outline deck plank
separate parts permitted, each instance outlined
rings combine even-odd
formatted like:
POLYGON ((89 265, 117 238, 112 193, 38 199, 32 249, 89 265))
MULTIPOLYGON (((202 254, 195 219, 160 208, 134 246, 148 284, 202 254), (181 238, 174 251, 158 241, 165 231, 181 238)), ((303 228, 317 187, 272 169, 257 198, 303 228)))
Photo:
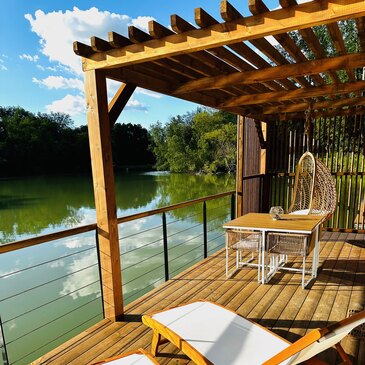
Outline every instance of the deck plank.
MULTIPOLYGON (((313 328, 324 326, 345 317, 349 309, 363 309, 365 301, 365 235, 359 234, 329 233, 325 232, 321 242, 319 274, 317 280, 306 289, 301 289, 301 275, 290 272, 277 273, 268 285, 260 285, 257 281, 257 271, 253 268, 240 269, 232 278, 225 280, 225 252, 221 250, 202 262, 198 263, 127 306, 125 321, 114 323, 108 320, 102 321, 32 363, 33 365, 90 364, 99 360, 141 347, 149 350, 152 332, 140 322, 140 316, 145 313, 149 313, 200 299, 207 299, 218 303, 254 320, 289 340, 293 341, 313 328)), ((171 344, 166 344, 162 347, 158 360, 162 365, 193 364, 171 344)), ((365 344, 348 335, 342 344, 357 365, 363 364, 365 357, 365 344)), ((329 350, 321 357, 333 364, 339 363, 335 351, 329 350)), ((295 258, 292 266, 300 266, 300 258, 295 258)))

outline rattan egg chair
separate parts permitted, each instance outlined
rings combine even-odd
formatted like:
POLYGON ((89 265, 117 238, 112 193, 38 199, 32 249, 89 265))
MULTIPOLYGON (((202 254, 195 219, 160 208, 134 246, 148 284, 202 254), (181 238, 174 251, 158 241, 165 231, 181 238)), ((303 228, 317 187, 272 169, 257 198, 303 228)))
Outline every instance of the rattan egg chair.
MULTIPOLYGON (((288 214, 317 215, 323 215, 323 223, 332 216, 336 207, 337 198, 335 181, 326 165, 321 161, 315 158, 312 153, 306 151, 300 159, 297 168, 296 172, 292 202, 288 210, 288 214)), ((313 248, 315 241, 313 235, 284 234, 271 232, 267 235, 267 250, 275 259, 271 259, 271 268, 275 271, 279 269, 285 269, 293 271, 297 271, 297 269, 285 267, 287 261, 287 257, 292 255, 302 257, 302 267, 300 270, 302 273, 302 285, 303 289, 310 282, 313 277, 306 281, 305 274, 313 274, 313 270, 306 270, 306 263, 307 257, 313 248), (278 255, 281 255, 281 260, 277 259, 278 255)))

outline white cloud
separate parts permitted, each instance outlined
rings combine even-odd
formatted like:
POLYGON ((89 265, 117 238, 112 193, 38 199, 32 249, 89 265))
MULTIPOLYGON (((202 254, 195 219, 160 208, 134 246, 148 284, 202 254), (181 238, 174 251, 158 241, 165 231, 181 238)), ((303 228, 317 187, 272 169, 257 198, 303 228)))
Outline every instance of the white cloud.
POLYGON ((48 67, 46 67, 39 64, 36 67, 41 70, 44 71, 48 71, 46 70, 55 72, 58 70, 54 67, 46 66, 48 67))
POLYGON ((37 62, 39 60, 39 56, 37 55, 32 56, 32 55, 27 54, 23 54, 18 56, 20 57, 18 58, 25 60, 27 60, 31 62, 37 62))
POLYGON ((126 105, 125 110, 143 111, 145 111, 145 113, 148 109, 148 106, 147 106, 139 101, 135 99, 131 98, 126 105))
POLYGON ((148 21, 153 18, 145 16, 134 19, 126 15, 117 14, 106 11, 99 11, 95 6, 85 11, 75 7, 71 10, 64 11, 57 11, 46 13, 41 10, 37 10, 34 15, 26 13, 25 17, 30 23, 32 31, 36 33, 40 38, 41 52, 52 61, 58 62, 67 67, 75 73, 81 73, 81 58, 75 55, 72 48, 72 43, 76 40, 89 45, 90 36, 94 35, 106 39, 108 31, 114 31, 121 34, 127 34, 127 27, 132 24, 140 27, 146 30, 148 21))
POLYGON ((132 19, 132 20, 131 24, 136 27, 147 31, 148 29, 148 22, 152 20, 155 20, 155 18, 148 16, 139 16, 135 19, 132 19))
POLYGON ((8 68, 3 64, 6 62, 1 58, 8 58, 6 55, 2 54, 0 60, 0 71, 8 71, 8 68))
POLYGON ((72 273, 79 272, 76 274, 68 276, 66 280, 62 283, 63 287, 59 294, 62 295, 66 295, 70 293, 71 298, 75 300, 79 297, 86 297, 84 296, 99 294, 100 290, 100 286, 97 284, 88 286, 81 290, 77 291, 77 289, 88 283, 92 283, 98 280, 99 273, 96 267, 91 267, 87 269, 81 270, 94 264, 96 260, 95 253, 91 252, 90 254, 86 255, 79 259, 73 261, 67 269, 67 273, 72 273))
POLYGON ((84 90, 84 86, 83 82, 79 79, 75 78, 66 78, 62 76, 49 76, 41 80, 34 77, 32 79, 33 82, 39 85, 47 87, 49 89, 76 89, 82 91, 84 90))
POLYGON ((72 116, 83 114, 85 113, 85 100, 83 96, 79 95, 73 95, 68 94, 64 98, 54 101, 50 104, 46 106, 47 112, 60 112, 68 114, 72 116))
POLYGON ((163 95, 158 93, 141 88, 137 88, 136 91, 137 93, 146 95, 153 98, 159 99, 163 97, 163 95))

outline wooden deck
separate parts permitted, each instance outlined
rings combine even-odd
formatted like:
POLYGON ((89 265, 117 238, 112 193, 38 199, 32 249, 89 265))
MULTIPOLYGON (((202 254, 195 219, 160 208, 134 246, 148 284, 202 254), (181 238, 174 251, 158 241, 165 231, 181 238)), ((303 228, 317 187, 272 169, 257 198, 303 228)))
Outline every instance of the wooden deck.
MULTIPOLYGON (((221 251, 193 267, 126 307, 125 322, 114 323, 104 320, 31 364, 88 364, 112 356, 141 347, 149 350, 152 332, 140 322, 141 314, 155 311, 198 299, 207 299, 228 307, 270 329, 291 341, 295 341, 300 336, 313 328, 321 327, 346 317, 349 310, 363 309, 365 302, 365 234, 324 233, 321 244, 319 276, 309 289, 302 290, 300 283, 301 275, 286 272, 277 274, 268 285, 257 284, 257 272, 252 269, 242 269, 230 280, 225 280, 225 253, 221 251)), ((360 341, 351 336, 347 336, 343 343, 345 349, 352 357, 354 364, 365 364, 365 340, 360 341)), ((161 364, 189 364, 188 359, 182 354, 177 352, 173 345, 165 344, 158 359, 161 364)), ((338 363, 336 352, 329 350, 322 356, 331 364, 338 363)))

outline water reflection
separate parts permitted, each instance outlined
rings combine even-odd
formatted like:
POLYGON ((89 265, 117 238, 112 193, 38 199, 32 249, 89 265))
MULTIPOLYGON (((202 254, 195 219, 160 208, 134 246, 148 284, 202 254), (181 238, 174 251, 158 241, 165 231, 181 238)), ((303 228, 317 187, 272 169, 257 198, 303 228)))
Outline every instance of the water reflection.
MULTIPOLYGON (((94 223, 96 219, 95 214, 93 193, 91 176, 78 176, 40 177, 0 180, 0 243, 13 241, 35 235, 48 233, 90 223, 94 223)), ((224 175, 216 176, 158 173, 129 173, 125 174, 116 174, 115 181, 118 216, 123 216, 192 199, 233 189, 234 181, 232 176, 224 175)), ((186 216, 186 210, 193 214, 201 212, 199 205, 184 210, 178 210, 172 214, 178 218, 186 216)))

